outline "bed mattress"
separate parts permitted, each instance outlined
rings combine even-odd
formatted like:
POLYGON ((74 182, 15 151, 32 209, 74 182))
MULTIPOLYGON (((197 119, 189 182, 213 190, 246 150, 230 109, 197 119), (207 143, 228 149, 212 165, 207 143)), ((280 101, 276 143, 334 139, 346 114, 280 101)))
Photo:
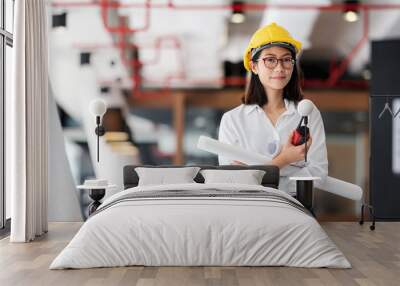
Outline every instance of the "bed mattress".
POLYGON ((223 184, 204 184, 194 183, 168 185, 146 186, 131 188, 109 197, 91 217, 85 222, 72 240, 51 264, 50 269, 108 267, 136 265, 155 266, 277 266, 351 268, 350 263, 327 235, 312 215, 296 200, 284 192, 271 188, 255 185, 223 184))

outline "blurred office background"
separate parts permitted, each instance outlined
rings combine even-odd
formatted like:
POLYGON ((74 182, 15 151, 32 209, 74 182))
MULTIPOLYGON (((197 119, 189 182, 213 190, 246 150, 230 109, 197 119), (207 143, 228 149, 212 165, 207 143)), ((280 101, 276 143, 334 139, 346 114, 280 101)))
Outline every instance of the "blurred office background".
MULTIPOLYGON (((74 213, 84 217, 85 196, 74 188, 88 178, 105 178, 122 188, 122 167, 127 164, 217 164, 217 157, 196 148, 197 140, 201 134, 216 138, 221 117, 224 112, 239 105, 245 88, 246 74, 242 64, 242 55, 253 32, 260 27, 275 21, 288 29, 292 36, 304 43, 299 62, 304 74, 303 88, 305 97, 311 99, 321 111, 326 130, 329 162, 329 175, 362 186, 367 203, 370 198, 371 125, 382 133, 374 146, 386 150, 378 161, 373 161, 391 178, 397 178, 395 169, 396 145, 392 144, 396 119, 387 111, 378 118, 386 103, 396 112, 396 87, 400 85, 396 78, 383 71, 382 82, 372 91, 376 65, 371 55, 373 43, 383 43, 388 51, 400 41, 400 1, 390 0, 383 1, 295 0, 278 1, 182 0, 54 0, 48 2, 48 10, 51 96, 54 104, 54 120, 58 120, 63 131, 55 124, 51 131, 54 142, 55 161, 68 167, 59 172, 69 172, 70 181, 49 199, 68 201, 72 204, 79 202, 80 210, 75 206, 62 216, 50 210, 54 220, 75 219, 74 213), (89 109, 89 103, 98 97, 107 103, 108 109, 103 119, 106 132, 100 143, 100 162, 96 162, 95 120, 89 109), (378 86, 387 86, 385 80, 392 82, 395 89, 383 90, 378 86), (63 148, 67 151, 65 156, 58 152, 63 148)), ((317 217, 321 220, 355 220, 359 213, 360 204, 325 192, 316 191, 315 201, 317 217)), ((400 61, 395 52, 377 53, 375 58, 383 65, 400 61)))

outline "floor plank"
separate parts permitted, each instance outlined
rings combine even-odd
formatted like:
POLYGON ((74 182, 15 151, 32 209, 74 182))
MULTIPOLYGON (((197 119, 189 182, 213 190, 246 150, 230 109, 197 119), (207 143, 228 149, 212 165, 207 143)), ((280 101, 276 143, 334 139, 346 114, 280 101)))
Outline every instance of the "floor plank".
POLYGON ((206 286, 226 285, 233 286, 294 285, 316 286, 321 285, 387 286, 399 285, 398 278, 400 271, 400 222, 378 222, 376 231, 370 231, 368 224, 361 226, 354 222, 323 222, 321 224, 330 237, 344 253, 352 264, 353 269, 317 269, 278 267, 145 267, 141 266, 76 270, 64 270, 50 271, 48 267, 57 254, 64 248, 81 226, 81 223, 51 223, 49 227, 49 233, 31 243, 10 243, 8 238, 0 240, 0 285, 4 286, 31 285, 86 285, 125 285, 148 286, 178 286, 183 285, 206 286))

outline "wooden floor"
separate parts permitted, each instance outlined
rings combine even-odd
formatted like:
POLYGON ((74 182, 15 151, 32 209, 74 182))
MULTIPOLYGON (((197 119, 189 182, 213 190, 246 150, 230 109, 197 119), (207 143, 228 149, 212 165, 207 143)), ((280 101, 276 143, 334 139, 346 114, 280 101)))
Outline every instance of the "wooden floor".
POLYGON ((281 267, 132 267, 77 270, 48 270, 49 265, 54 258, 59 253, 80 227, 80 223, 52 223, 48 234, 42 238, 27 244, 10 244, 7 238, 0 241, 0 286, 35 285, 66 285, 70 286, 81 285, 132 285, 143 286, 164 285, 168 286, 191 285, 225 285, 229 286, 240 285, 258 286, 265 285, 367 285, 400 285, 400 223, 390 222, 378 222, 376 230, 371 232, 368 228, 369 224, 361 226, 353 222, 327 222, 321 224, 331 238, 344 253, 352 264, 353 268, 348 270, 334 269, 312 269, 281 267))

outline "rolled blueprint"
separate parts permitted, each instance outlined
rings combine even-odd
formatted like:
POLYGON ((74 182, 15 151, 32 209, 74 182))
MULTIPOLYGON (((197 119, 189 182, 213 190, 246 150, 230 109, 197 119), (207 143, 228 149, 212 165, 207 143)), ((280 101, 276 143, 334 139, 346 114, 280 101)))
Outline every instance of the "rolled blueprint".
MULTIPOLYGON (((273 158, 256 153, 248 151, 240 147, 224 143, 206 136, 200 136, 197 146, 199 149, 218 155, 230 158, 234 160, 240 161, 246 164, 251 165, 267 164, 273 158)), ((361 200, 363 192, 360 186, 328 176, 324 181, 316 181, 315 184, 316 188, 353 200, 361 200)), ((287 166, 281 170, 281 176, 296 176, 296 173, 300 172, 303 168, 292 166, 287 166)))
POLYGON ((197 146, 200 149, 208 152, 235 160, 240 161, 246 164, 252 165, 265 164, 272 159, 272 158, 256 153, 250 152, 240 147, 229 144, 224 143, 206 136, 200 136, 197 146))
POLYGON ((324 181, 324 182, 319 183, 321 182, 315 181, 315 185, 318 189, 338 195, 352 200, 359 200, 362 198, 363 192, 361 188, 357 185, 341 180, 331 177, 328 176, 324 181))

